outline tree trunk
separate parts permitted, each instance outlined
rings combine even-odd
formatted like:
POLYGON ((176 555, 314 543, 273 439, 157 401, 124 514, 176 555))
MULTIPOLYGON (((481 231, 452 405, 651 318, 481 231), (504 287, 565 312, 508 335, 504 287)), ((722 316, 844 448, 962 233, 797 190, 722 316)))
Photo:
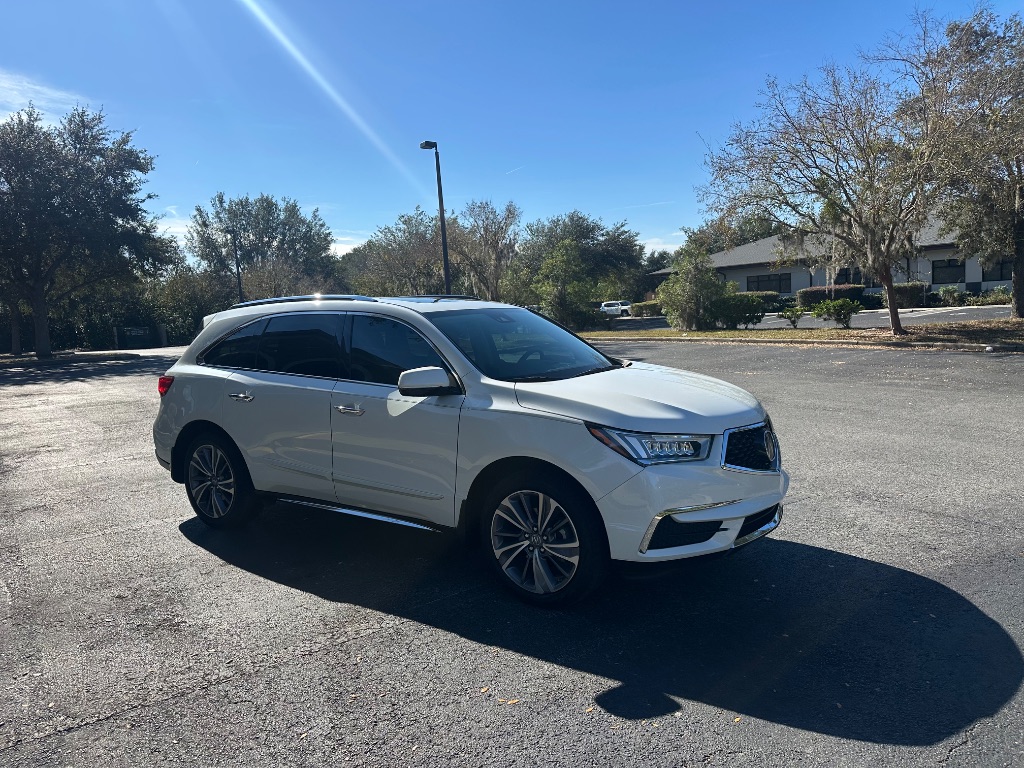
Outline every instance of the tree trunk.
POLYGON ((903 329, 899 315, 899 307, 892 276, 891 267, 887 265, 885 267, 878 270, 877 275, 885 290, 892 332, 893 336, 905 335, 906 331, 903 329))
POLYGON ((47 298, 42 286, 38 286, 33 290, 31 301, 35 334, 35 354, 38 359, 52 358, 48 320, 48 307, 47 298))
POLYGON ((1012 263, 1011 282, 1011 318, 1024 319, 1024 252, 1020 252, 1015 255, 1012 263))
POLYGON ((1015 251, 1013 257, 1011 275, 1011 317, 1020 319, 1024 317, 1024 215, 1017 215, 1014 221, 1014 241, 1015 251))
POLYGON ((20 308, 17 301, 11 301, 9 305, 11 316, 10 320, 11 326, 11 354, 17 356, 22 354, 21 335, 21 324, 22 318, 20 308))

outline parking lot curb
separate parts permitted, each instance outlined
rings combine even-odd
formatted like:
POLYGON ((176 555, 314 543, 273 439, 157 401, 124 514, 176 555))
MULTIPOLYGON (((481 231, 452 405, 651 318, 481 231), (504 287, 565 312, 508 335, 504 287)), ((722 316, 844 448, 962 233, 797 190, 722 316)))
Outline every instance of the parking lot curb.
POLYGON ((590 342, 597 343, 611 341, 715 343, 742 344, 819 345, 841 347, 846 346, 939 349, 956 351, 1014 353, 1024 352, 1024 345, 935 342, 922 342, 889 340, 831 339, 757 339, 738 337, 697 337, 675 336, 650 336, 636 335, 609 337, 594 337, 583 334, 583 338, 590 342))

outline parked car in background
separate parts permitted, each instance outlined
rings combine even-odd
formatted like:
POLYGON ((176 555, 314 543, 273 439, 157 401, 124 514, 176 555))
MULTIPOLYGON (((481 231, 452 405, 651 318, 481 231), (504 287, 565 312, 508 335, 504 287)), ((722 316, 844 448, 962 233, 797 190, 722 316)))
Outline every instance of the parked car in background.
POLYGON ((612 560, 654 563, 728 551, 760 538, 780 525, 788 482, 771 422, 759 400, 736 386, 694 373, 609 357, 550 320, 526 309, 459 297, 382 298, 326 296, 285 298, 244 303, 207 318, 204 329, 159 382, 160 404, 153 431, 157 459, 184 488, 198 519, 217 528, 245 524, 265 500, 282 500, 421 529, 458 531, 479 545, 496 578, 521 598, 538 604, 556 604, 580 598, 598 588, 612 560))
POLYGON ((607 315, 616 317, 629 316, 630 314, 631 303, 626 301, 610 301, 602 303, 599 311, 607 315))

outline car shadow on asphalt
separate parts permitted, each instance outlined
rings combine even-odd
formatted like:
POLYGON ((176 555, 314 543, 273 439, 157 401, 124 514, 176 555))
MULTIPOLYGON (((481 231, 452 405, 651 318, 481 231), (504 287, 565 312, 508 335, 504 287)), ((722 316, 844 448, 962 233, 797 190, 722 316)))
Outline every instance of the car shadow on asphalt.
MULTIPOLYGON (((80 381, 112 379, 125 376, 144 375, 158 377, 174 364, 178 356, 153 356, 124 360, 61 360, 45 365, 31 365, 20 367, 0 367, 0 387, 73 382, 80 381)), ((157 386, 154 380, 154 391, 157 386)))
POLYGON ((723 559, 686 564, 654 579, 614 578, 595 598, 567 610, 542 610, 521 603, 492 583, 479 562, 453 537, 354 519, 332 513, 278 504, 247 529, 235 532, 212 530, 193 518, 179 526, 184 537, 235 567, 332 602, 351 604, 406 618, 474 641, 619 682, 596 697, 596 704, 614 715, 635 720, 666 715, 698 702, 751 717, 834 736, 884 744, 927 745, 938 743, 997 711, 1012 698, 1024 678, 1022 653, 1004 629, 964 597, 934 580, 892 566, 811 546, 768 538, 723 559))

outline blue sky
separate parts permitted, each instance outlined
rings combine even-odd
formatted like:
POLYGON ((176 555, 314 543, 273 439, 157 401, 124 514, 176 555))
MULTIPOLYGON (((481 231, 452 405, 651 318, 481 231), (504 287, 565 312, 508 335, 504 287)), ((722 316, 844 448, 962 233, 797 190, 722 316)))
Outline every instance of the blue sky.
MULTIPOLYGON (((929 8, 942 17, 967 17, 975 5, 967 1, 863 0, 857 4, 809 2, 534 2, 444 2, 289 0, 40 0, 5 3, 0 11, 0 118, 32 101, 54 119, 76 104, 103 109, 112 128, 135 132, 135 142, 157 157, 147 188, 158 196, 151 206, 169 232, 181 235, 196 204, 207 205, 213 194, 289 196, 307 210, 317 207, 335 235, 339 254, 418 205, 434 212, 437 202, 432 153, 417 148, 424 138, 440 143, 446 210, 460 210, 469 200, 515 201, 528 222, 577 209, 611 224, 625 220, 650 248, 675 247, 684 241, 679 227, 698 225, 703 217, 693 188, 704 182, 705 145, 720 145, 734 122, 749 120, 767 75, 793 81, 828 60, 846 64, 889 32, 907 28, 914 7, 929 8)), ((992 3, 1002 16, 1018 10, 1018 3, 992 3)))

